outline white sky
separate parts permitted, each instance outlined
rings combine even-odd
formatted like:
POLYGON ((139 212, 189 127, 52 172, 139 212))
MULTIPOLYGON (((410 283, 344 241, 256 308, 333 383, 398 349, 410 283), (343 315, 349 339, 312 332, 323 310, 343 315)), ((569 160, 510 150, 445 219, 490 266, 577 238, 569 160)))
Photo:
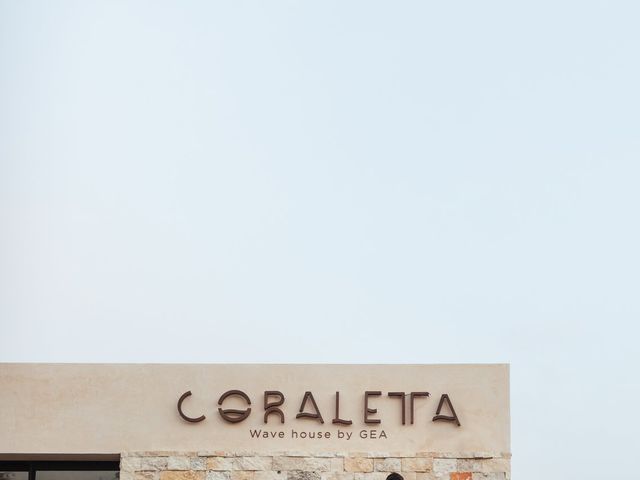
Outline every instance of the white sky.
POLYGON ((472 2, 278 1, 176 2, 0 1, 0 361, 93 362, 511 362, 514 479, 612 479, 637 470, 639 374, 640 254, 640 78, 638 2, 599 1, 472 2))

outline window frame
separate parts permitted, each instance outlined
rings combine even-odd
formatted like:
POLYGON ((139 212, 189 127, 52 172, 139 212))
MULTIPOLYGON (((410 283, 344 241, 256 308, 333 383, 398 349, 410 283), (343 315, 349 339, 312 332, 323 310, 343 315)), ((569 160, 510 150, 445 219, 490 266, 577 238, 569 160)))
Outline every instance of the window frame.
POLYGON ((13 472, 28 472, 28 480, 36 480, 36 471, 120 471, 119 461, 0 461, 0 471, 13 472))

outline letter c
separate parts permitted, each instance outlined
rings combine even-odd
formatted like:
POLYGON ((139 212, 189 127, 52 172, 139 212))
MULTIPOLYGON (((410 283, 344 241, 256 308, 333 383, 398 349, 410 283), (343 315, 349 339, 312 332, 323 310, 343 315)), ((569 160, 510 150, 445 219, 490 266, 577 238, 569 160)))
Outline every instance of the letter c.
POLYGON ((196 418, 190 417, 185 414, 182 409, 182 404, 184 400, 188 397, 192 395, 192 391, 188 391, 184 393, 179 399, 177 405, 178 412, 182 418, 188 422, 195 423, 205 420, 205 415, 202 415, 196 418))

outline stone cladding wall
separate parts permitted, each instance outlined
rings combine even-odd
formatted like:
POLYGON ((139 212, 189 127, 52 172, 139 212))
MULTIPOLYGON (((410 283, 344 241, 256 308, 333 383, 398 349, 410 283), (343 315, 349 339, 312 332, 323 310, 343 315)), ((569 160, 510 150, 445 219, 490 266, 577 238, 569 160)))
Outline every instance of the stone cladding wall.
POLYGON ((359 453, 309 454, 297 452, 285 452, 267 455, 249 452, 211 452, 128 452, 121 455, 120 468, 120 480, 385 480, 390 473, 395 472, 403 476, 405 480, 510 480, 510 454, 479 452, 443 454, 423 452, 409 454, 389 453, 359 453))

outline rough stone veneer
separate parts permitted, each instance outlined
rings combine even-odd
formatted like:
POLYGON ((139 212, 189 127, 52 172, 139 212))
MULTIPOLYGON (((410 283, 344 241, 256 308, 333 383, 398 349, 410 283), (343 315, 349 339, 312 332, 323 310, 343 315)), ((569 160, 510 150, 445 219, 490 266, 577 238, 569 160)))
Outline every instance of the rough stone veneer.
POLYGON ((443 454, 424 452, 409 454, 374 453, 316 454, 312 455, 298 452, 287 452, 266 455, 248 452, 231 452, 214 451, 189 453, 181 452, 128 452, 121 455, 120 480, 385 480, 390 472, 400 473, 406 480, 510 480, 510 454, 491 453, 443 454))

